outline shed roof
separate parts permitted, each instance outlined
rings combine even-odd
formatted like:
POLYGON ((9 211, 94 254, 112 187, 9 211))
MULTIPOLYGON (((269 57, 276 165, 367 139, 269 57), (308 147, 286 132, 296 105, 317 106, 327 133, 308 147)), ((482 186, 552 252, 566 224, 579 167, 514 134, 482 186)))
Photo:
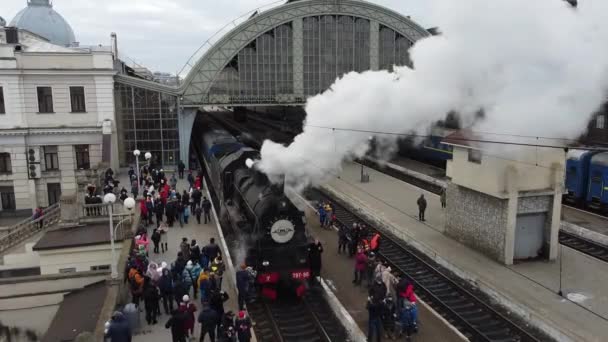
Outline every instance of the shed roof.
MULTIPOLYGON (((33 248, 34 251, 87 246, 103 244, 106 244, 110 242, 110 236, 108 223, 98 223, 79 226, 63 228, 46 232, 33 248)), ((121 231, 117 231, 117 236, 115 237, 115 241, 121 241, 125 238, 121 231)))
POLYGON ((442 143, 449 145, 461 146, 474 148, 479 144, 473 142, 482 138, 474 133, 468 129, 461 129, 463 130, 458 130, 448 135, 443 139, 442 143))
POLYGON ((83 332, 94 332, 96 327, 99 316, 105 301, 108 288, 105 280, 87 286, 79 290, 73 291, 65 295, 63 301, 60 305, 58 310, 41 342, 74 341, 77 336, 83 332))

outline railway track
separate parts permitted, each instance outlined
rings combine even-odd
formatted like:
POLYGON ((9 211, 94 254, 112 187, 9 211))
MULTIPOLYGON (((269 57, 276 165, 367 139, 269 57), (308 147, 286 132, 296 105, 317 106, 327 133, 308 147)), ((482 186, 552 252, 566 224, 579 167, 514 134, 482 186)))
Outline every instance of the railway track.
MULTIPOLYGON (((608 262, 608 246, 571 234, 560 229, 559 236, 559 242, 563 245, 603 261, 608 262)), ((384 168, 373 162, 366 160, 362 161, 359 161, 360 163, 392 177, 413 185, 420 188, 433 193, 439 194, 442 188, 435 184, 431 184, 423 180, 418 179, 412 176, 404 174, 391 168, 384 168)), ((573 209, 580 210, 580 209, 573 208, 573 209)))
POLYGON ((561 230, 559 234, 559 240, 560 244, 567 246, 578 251, 596 258, 606 262, 608 262, 608 246, 600 244, 590 240, 577 236, 561 230))
POLYGON ((248 310, 255 322, 254 330, 258 341, 306 341, 315 342, 348 341, 347 335, 341 324, 335 317, 324 299, 320 289, 315 288, 300 302, 291 301, 269 302, 264 301, 248 304, 248 310))
MULTIPOLYGON (((253 322, 257 341, 264 342, 289 342, 293 341, 310 342, 349 341, 348 334, 339 319, 334 315, 333 311, 325 299, 322 288, 312 286, 302 300, 294 298, 279 299, 274 302, 266 301, 261 299, 253 303, 247 304, 247 310, 253 322)), ((209 190, 215 207, 219 209, 219 202, 214 190, 211 186, 209 190)), ((200 166, 207 178, 207 164, 200 159, 200 151, 196 149, 199 156, 200 166)), ((236 245, 228 243, 228 247, 231 253, 235 252, 236 245)), ((231 234, 225 226, 221 227, 225 234, 231 234)))
MULTIPOLYGON (((396 270, 402 273, 414 283, 417 294, 422 299, 471 341, 491 341, 498 342, 514 341, 522 342, 547 340, 547 337, 536 337, 509 318, 487 304, 484 300, 451 279, 435 266, 424 260, 412 252, 394 236, 388 232, 381 231, 383 238, 379 256, 385 260, 396 270)), ((318 191, 314 191, 311 195, 318 200, 329 200, 334 206, 335 213, 339 222, 349 227, 355 222, 365 222, 371 229, 373 226, 341 205, 337 201, 318 191)))

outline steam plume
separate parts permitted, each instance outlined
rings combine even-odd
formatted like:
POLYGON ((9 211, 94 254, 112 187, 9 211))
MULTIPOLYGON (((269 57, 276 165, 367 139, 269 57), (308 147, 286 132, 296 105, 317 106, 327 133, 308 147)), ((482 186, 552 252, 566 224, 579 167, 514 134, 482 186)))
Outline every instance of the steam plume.
MULTIPOLYGON (((333 173, 339 171, 342 160, 363 156, 369 145, 370 133, 326 129, 313 126, 320 126, 384 132, 417 132, 423 134, 430 125, 452 110, 459 111, 464 126, 471 125, 477 131, 550 137, 575 138, 583 132, 591 116, 606 98, 608 81, 608 26, 605 22, 605 15, 608 11, 608 0, 587 0, 574 9, 566 2, 557 0, 470 0, 466 1, 432 0, 433 23, 439 26, 443 34, 418 41, 410 51, 415 70, 405 67, 395 68, 393 74, 385 71, 346 74, 327 91, 309 100, 306 107, 307 115, 304 130, 288 148, 267 140, 263 145, 261 167, 271 177, 286 173, 301 186, 322 182, 333 173), (475 121, 475 115, 481 108, 485 113, 484 119, 475 121)), ((395 136, 376 135, 387 147, 394 143, 395 136)))

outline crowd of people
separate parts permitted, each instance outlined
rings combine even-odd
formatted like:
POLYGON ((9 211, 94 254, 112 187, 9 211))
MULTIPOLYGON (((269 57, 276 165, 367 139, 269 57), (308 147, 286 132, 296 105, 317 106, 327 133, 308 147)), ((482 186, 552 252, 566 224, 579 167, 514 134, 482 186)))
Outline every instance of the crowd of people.
POLYGON ((385 338, 397 339, 404 335, 409 336, 418 331, 416 297, 413 284, 408 278, 392 269, 386 260, 380 258, 381 236, 377 231, 370 230, 365 224, 356 222, 350 227, 343 225, 336 219, 330 203, 321 202, 319 206, 319 212, 320 223, 323 228, 329 225, 338 231, 338 253, 354 259, 354 278, 351 282, 356 286, 361 286, 365 283, 368 294, 366 305, 369 314, 368 323, 368 342, 376 338, 379 342, 383 331, 385 338), (327 213, 331 213, 335 217, 328 222, 327 213))
MULTIPOLYGON (((183 238, 176 251, 176 259, 170 263, 164 262, 156 263, 149 260, 149 245, 152 240, 152 254, 164 254, 169 252, 168 233, 178 222, 180 227, 189 222, 190 213, 194 213, 200 225, 202 215, 205 223, 210 222, 211 202, 201 193, 202 173, 195 177, 191 171, 186 175, 190 188, 178 193, 176 174, 167 181, 163 169, 148 168, 143 166, 139 180, 132 168, 129 172, 133 195, 137 196, 141 185, 143 198, 140 202, 141 224, 134 239, 134 247, 125 270, 125 281, 128 285, 136 312, 145 311, 145 318, 148 325, 155 325, 163 313, 169 317, 164 326, 171 331, 173 342, 183 342, 194 339, 193 333, 196 322, 200 323, 200 342, 208 335, 211 340, 243 342, 251 339, 251 322, 245 310, 246 304, 255 298, 255 271, 243 263, 236 273, 238 296, 238 310, 225 312, 224 304, 228 299, 228 294, 222 290, 222 281, 225 270, 220 249, 213 238, 202 249, 194 239, 183 238), (198 298, 201 304, 200 311, 194 303, 198 298), (152 226, 152 234, 148 239, 148 226, 152 226)), ((380 257, 381 235, 358 221, 350 227, 341 224, 331 203, 322 201, 317 208, 321 226, 327 229, 336 229, 338 233, 338 253, 354 259, 354 286, 366 285, 368 294, 366 306, 369 315, 368 326, 368 340, 380 339, 383 331, 385 338, 397 338, 417 332, 417 301, 413 284, 407 277, 392 270, 388 262, 380 257)), ((323 246, 318 239, 308 247, 312 286, 320 275, 323 246)), ((116 312, 108 326, 107 335, 113 341, 124 341, 119 337, 133 324, 125 325, 126 318, 124 312, 116 312)), ((104 191, 113 191, 117 186, 110 171, 105 178, 104 191)), ((419 219, 423 222, 426 201, 422 195, 418 200, 420 212, 419 219)), ((178 166, 180 179, 184 177, 184 170, 178 166)), ((122 198, 124 186, 120 193, 122 198)))
MULTIPOLYGON (((130 341, 131 332, 139 326, 139 312, 145 312, 146 323, 151 326, 157 324, 163 314, 167 316, 165 328, 170 329, 173 342, 183 342, 198 338, 193 335, 196 322, 200 324, 200 342, 208 335, 211 341, 249 342, 251 338, 251 321, 244 309, 245 302, 252 299, 247 295, 256 276, 249 267, 243 266, 245 273, 241 302, 241 291, 239 291, 239 309, 236 314, 232 311, 225 311, 224 304, 230 296, 222 290, 222 282, 226 268, 223 262, 221 250, 213 237, 209 243, 201 247, 196 240, 183 237, 179 246, 170 247, 167 237, 170 229, 178 222, 181 227, 189 222, 189 212, 194 212, 200 225, 202 215, 205 223, 210 222, 211 202, 201 194, 202 176, 200 172, 195 178, 190 171, 187 176, 191 178, 189 191, 184 190, 181 195, 176 188, 175 173, 168 182, 162 169, 148 169, 144 167, 141 171, 140 184, 133 168, 128 172, 134 188, 143 187, 143 197, 140 201, 141 222, 133 241, 134 248, 126 265, 124 278, 131 294, 132 302, 122 311, 115 312, 106 329, 106 336, 111 341, 130 341), (161 254, 153 259, 168 257, 169 249, 174 249, 175 260, 169 263, 165 261, 158 263, 150 260, 150 255, 161 254), (129 321, 129 312, 134 312, 138 317, 137 321, 129 321), (195 303, 196 299, 200 301, 200 310, 195 303), (128 311, 129 306, 136 309, 128 311), (152 232, 148 238, 149 228, 152 232)), ((133 195, 137 196, 139 190, 133 189, 133 195)), ((183 175, 183 169, 178 174, 183 175)))

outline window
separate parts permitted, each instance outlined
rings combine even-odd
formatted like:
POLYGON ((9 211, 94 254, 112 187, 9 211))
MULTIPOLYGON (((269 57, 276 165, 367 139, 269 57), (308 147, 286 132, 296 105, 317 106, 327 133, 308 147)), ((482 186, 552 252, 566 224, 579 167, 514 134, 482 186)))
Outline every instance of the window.
POLYGON ((76 159, 76 163, 77 169, 89 169, 90 167, 89 152, 89 145, 75 145, 76 159))
POLYGON ((98 265, 96 266, 91 266, 91 271, 109 270, 110 270, 110 265, 98 265))
POLYGON ((61 184, 59 183, 47 183, 48 199, 48 204, 49 206, 59 202, 61 195, 61 184))
POLYGON ((54 112, 53 108, 52 89, 51 87, 37 87, 38 103, 39 109, 39 113, 52 113, 54 112))
POLYGON ((65 268, 59 269, 59 273, 61 274, 62 273, 74 273, 76 272, 76 268, 74 267, 70 267, 72 268, 65 268))
POLYGON ((59 168, 58 157, 57 146, 45 146, 44 149, 45 166, 46 170, 58 170, 59 168))
POLYGON ((84 87, 78 86, 76 87, 70 87, 71 110, 74 113, 82 113, 86 112, 85 98, 84 87))
POLYGON ((482 155, 480 150, 470 149, 468 151, 468 161, 474 163, 481 164, 481 161, 482 155))
POLYGON ((0 173, 12 173, 12 167, 11 162, 10 153, 0 153, 0 173))
POLYGON ((605 127, 605 115, 601 114, 596 117, 596 128, 599 129, 604 129, 605 127))
POLYGON ((5 108, 5 104, 3 91, 3 87, 0 87, 0 114, 4 114, 6 113, 5 108))
POLYGON ((0 187, 0 202, 2 210, 7 211, 12 211, 16 209, 16 204, 14 190, 13 186, 3 186, 5 187, 0 187))

